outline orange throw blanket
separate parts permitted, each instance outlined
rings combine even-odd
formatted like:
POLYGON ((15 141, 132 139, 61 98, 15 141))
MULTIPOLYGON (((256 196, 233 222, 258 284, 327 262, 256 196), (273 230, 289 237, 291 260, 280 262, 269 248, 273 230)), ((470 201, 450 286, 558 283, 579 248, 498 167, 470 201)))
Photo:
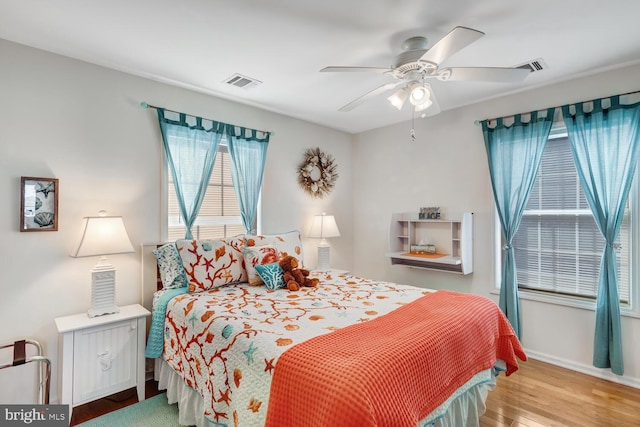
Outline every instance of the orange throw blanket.
POLYGON ((378 318, 314 338, 294 346, 280 356, 272 379, 266 423, 267 427, 331 426, 350 427, 415 426, 476 373, 494 366, 498 357, 507 363, 507 376, 519 369, 516 357, 524 361, 526 356, 508 321, 494 302, 484 297, 447 291, 437 291, 378 318))

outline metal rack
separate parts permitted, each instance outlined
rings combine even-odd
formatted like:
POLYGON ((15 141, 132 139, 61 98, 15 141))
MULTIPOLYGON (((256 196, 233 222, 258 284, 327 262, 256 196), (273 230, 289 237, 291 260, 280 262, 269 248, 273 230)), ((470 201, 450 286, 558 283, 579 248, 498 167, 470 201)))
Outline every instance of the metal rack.
POLYGON ((38 403, 48 405, 49 403, 51 368, 51 363, 49 359, 43 355, 42 347, 37 341, 25 339, 0 346, 0 350, 6 348, 13 347, 13 359, 11 363, 4 364, 0 364, 0 370, 8 368, 22 365, 33 362, 39 362, 40 365, 38 371, 39 376, 38 381, 39 393, 41 401, 38 403), (28 357, 26 349, 27 344, 34 346, 37 351, 37 355, 28 357))

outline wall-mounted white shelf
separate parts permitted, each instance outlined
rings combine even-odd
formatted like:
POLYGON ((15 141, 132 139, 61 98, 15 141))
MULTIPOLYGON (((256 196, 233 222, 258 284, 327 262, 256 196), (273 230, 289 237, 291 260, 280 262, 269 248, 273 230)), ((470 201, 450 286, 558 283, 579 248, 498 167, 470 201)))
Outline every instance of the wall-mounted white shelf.
POLYGON ((473 213, 464 213, 459 217, 447 219, 419 219, 417 213, 397 213, 392 215, 390 227, 390 251, 389 255, 392 265, 401 265, 411 267, 446 271, 464 274, 469 274, 473 272, 473 260, 472 256, 473 240, 473 213), (435 245, 436 254, 419 254, 411 253, 411 246, 422 243, 435 245))

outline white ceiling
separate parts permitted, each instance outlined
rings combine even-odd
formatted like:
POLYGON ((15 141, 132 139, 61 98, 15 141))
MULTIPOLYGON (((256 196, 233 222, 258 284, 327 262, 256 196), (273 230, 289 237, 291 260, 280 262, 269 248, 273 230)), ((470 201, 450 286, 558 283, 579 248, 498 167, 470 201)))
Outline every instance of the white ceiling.
POLYGON ((428 37, 430 46, 456 26, 464 26, 483 31, 486 35, 449 58, 443 66, 512 67, 541 57, 548 69, 527 76, 524 83, 513 84, 478 82, 430 81, 440 106, 444 110, 606 69, 640 61, 640 1, 636 0, 323 0, 118 0, 100 1, 78 0, 0 0, 0 38, 31 46, 133 74, 188 88, 345 131, 355 133, 411 119, 411 113, 407 106, 401 111, 392 108, 382 94, 349 112, 339 112, 339 108, 367 92, 394 79, 383 75, 370 73, 319 73, 320 68, 330 65, 389 67, 403 40, 416 35, 428 37), (261 81, 261 85, 248 89, 238 89, 223 82, 236 72, 261 81))

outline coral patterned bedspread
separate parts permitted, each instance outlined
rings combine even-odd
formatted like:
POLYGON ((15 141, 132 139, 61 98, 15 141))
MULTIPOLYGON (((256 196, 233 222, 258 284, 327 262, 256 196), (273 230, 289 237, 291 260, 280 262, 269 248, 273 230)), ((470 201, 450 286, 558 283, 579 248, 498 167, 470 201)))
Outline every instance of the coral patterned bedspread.
MULTIPOLYGON (((323 336, 351 325, 364 324, 369 322, 432 293, 424 289, 348 276, 333 277, 326 273, 318 275, 322 283, 316 288, 304 288, 297 292, 291 292, 286 289, 271 290, 245 284, 226 286, 207 291, 177 296, 171 300, 167 306, 164 336, 165 345, 164 358, 172 368, 184 378, 185 382, 203 396, 205 416, 212 425, 249 427, 265 425, 273 376, 283 353, 314 337, 323 336)), ((303 401, 314 398, 304 393, 296 398, 303 401)), ((303 365, 308 361, 300 360, 298 364, 303 365)), ((431 323, 427 319, 425 328, 431 323)))
POLYGON ((296 292, 280 289, 272 291, 262 286, 237 285, 217 288, 213 290, 177 296, 168 303, 165 325, 165 359, 171 367, 183 377, 188 385, 203 394, 205 407, 205 415, 213 425, 250 427, 264 425, 268 405, 271 380, 278 358, 285 350, 312 337, 331 332, 352 324, 365 322, 389 312, 426 294, 429 290, 347 276, 332 276, 326 273, 318 276, 322 283, 317 288, 304 288, 296 292))

